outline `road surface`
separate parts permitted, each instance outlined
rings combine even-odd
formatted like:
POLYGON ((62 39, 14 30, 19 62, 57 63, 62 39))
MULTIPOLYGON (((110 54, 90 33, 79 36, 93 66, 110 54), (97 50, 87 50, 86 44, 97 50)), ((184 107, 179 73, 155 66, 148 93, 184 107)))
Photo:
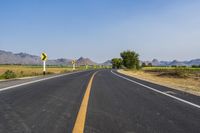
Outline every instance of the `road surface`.
POLYGON ((4 88, 0 88, 0 133, 66 133, 77 132, 76 127, 80 127, 80 132, 83 131, 86 133, 200 133, 200 97, 154 84, 143 81, 117 73, 115 70, 92 70, 83 72, 64 75, 31 83, 31 82, 22 85, 4 88))

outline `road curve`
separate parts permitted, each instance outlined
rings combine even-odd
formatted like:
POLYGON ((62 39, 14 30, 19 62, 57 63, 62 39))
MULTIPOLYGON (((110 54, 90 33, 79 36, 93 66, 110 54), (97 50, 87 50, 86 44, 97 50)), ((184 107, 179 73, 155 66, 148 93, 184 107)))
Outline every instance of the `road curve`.
MULTIPOLYGON (((182 102, 176 100, 156 92, 148 89, 142 86, 121 78, 115 75, 108 70, 98 72, 94 80, 89 103, 87 118, 86 123, 85 132, 90 133, 90 132, 101 133, 200 133, 200 109, 182 102)), ((170 89, 165 87, 137 80, 137 82, 141 82, 146 85, 153 87, 156 89, 165 90, 170 89)), ((187 98, 193 100, 197 103, 200 101, 200 98, 192 95, 187 95, 187 98)), ((126 76, 126 77, 131 79, 136 81, 136 79, 126 76)), ((180 94, 176 91, 179 97, 180 94)), ((186 95, 181 97, 186 98, 186 95)))
POLYGON ((93 76, 96 70, 92 70, 54 78, 43 81, 25 85, 2 91, 0 91, 0 133, 71 133, 76 123, 77 118, 80 113, 82 103, 86 117, 82 117, 84 122, 83 129, 85 133, 200 133, 200 109, 187 103, 163 94, 161 93, 174 92, 169 94, 171 95, 189 102, 195 105, 200 105, 200 98, 196 96, 162 86, 154 84, 123 75, 111 70, 100 70, 93 76), (87 92, 87 106, 84 106, 83 98, 87 92), (148 88, 150 88, 156 89, 154 90, 148 88))

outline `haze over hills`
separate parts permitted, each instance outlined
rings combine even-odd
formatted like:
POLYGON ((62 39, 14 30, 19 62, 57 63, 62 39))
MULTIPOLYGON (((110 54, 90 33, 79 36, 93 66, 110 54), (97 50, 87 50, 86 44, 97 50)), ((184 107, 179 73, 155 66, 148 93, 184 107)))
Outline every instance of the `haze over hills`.
MULTIPOLYGON (((1 50, 0 51, 0 64, 14 64, 31 65, 38 65, 42 64, 42 61, 41 61, 39 56, 32 55, 25 53, 16 53, 16 54, 14 53, 1 50)), ((52 60, 51 58, 49 61, 48 59, 46 64, 49 65, 71 65, 71 63, 72 59, 69 59, 61 58, 59 59, 52 60)), ((106 65, 107 67, 108 63, 107 66, 105 63, 99 64, 95 62, 88 58, 81 57, 77 60, 77 64, 78 66, 85 65, 106 65)), ((111 65, 110 63, 109 65, 111 65)))
MULTIPOLYGON (((0 51, 0 64, 14 64, 31 65, 38 65, 42 64, 42 61, 41 61, 39 56, 32 55, 25 53, 14 53, 1 50, 0 51)), ((160 61, 156 59, 151 60, 153 61, 140 61, 147 64, 150 63, 154 66, 174 66, 172 65, 181 66, 185 66, 200 65, 200 59, 195 59, 188 61, 180 61, 176 60, 170 61, 160 61)), ((95 62, 88 58, 81 57, 77 60, 77 64, 78 66, 85 65, 99 65, 108 66, 112 65, 111 62, 111 60, 108 60, 103 63, 98 64, 98 63, 95 62)), ((71 65, 71 63, 72 59, 69 59, 62 58, 52 60, 54 59, 47 60, 47 65, 71 65)))
POLYGON ((103 63, 100 65, 107 66, 111 66, 112 65, 111 60, 108 60, 103 63))
POLYGON ((154 66, 189 66, 196 65, 200 65, 200 59, 195 59, 187 61, 180 61, 176 60, 170 61, 160 61, 156 59, 151 60, 153 61, 141 61, 146 64, 150 63, 154 66))
POLYGON ((78 66, 87 65, 96 65, 98 64, 88 58, 80 57, 76 62, 78 66))

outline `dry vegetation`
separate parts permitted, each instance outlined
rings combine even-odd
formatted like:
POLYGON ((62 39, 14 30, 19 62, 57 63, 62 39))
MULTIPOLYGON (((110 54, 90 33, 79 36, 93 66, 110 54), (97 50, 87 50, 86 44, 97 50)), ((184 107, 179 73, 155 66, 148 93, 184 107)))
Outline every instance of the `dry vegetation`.
POLYGON ((176 89, 188 92, 200 96, 200 69, 198 68, 170 68, 154 67, 150 67, 148 68, 143 68, 143 69, 139 71, 129 70, 119 70, 119 72, 127 75, 135 77, 141 79, 151 82, 166 86, 176 89))
MULTIPOLYGON (((41 75, 43 74, 43 70, 42 66, 29 66, 13 65, 0 65, 0 76, 4 74, 7 70, 9 70, 15 73, 18 79, 20 77, 32 76, 36 76, 41 75)), ((56 74, 61 73, 68 72, 72 71, 72 68, 68 67, 50 66, 52 67, 47 67, 47 74, 56 74)), ((2 77, 0 77, 0 78, 4 78, 2 77)), ((79 69, 80 71, 80 68, 79 69)))

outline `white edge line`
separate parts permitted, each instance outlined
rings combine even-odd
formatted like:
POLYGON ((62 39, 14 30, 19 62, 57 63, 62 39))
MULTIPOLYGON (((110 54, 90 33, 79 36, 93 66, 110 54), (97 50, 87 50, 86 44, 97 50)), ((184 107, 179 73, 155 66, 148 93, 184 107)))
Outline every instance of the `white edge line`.
POLYGON ((117 74, 115 73, 111 70, 111 74, 112 73, 117 76, 124 79, 139 85, 149 89, 156 92, 164 95, 172 98, 182 102, 190 105, 200 109, 200 105, 195 104, 191 102, 185 100, 174 96, 166 93, 153 88, 148 86, 135 81, 125 77, 117 74))
POLYGON ((47 80, 55 78, 62 77, 68 75, 79 73, 84 72, 86 71, 77 71, 79 72, 74 72, 63 74, 50 77, 36 80, 34 81, 27 82, 15 85, 3 88, 0 88, 0 92, 3 91, 18 87, 26 85, 35 83, 47 80))

